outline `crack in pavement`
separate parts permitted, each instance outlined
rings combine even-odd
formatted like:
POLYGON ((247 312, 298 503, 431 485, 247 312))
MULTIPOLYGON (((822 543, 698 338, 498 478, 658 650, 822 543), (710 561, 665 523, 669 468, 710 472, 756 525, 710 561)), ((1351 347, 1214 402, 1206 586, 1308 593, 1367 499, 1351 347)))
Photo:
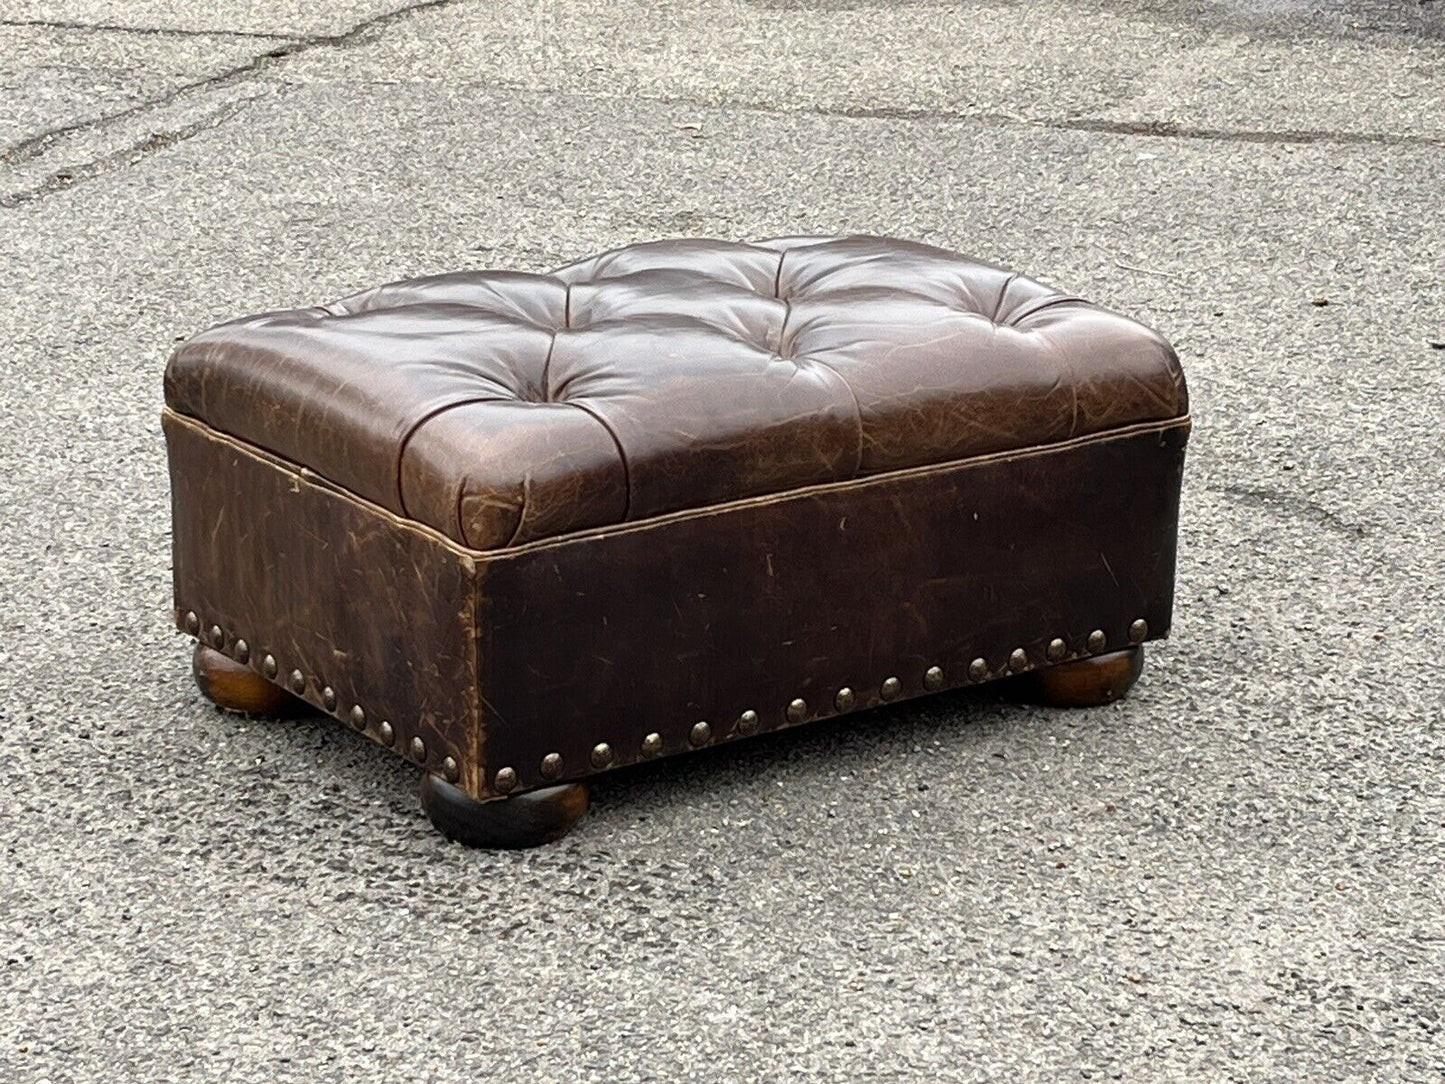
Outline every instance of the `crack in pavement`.
POLYGON ((40 29, 116 33, 150 36, 181 37, 235 37, 280 40, 294 40, 296 36, 267 32, 221 29, 200 29, 153 27, 141 27, 118 24, 96 24, 58 20, 24 20, 0 19, 0 28, 40 29))
POLYGON ((39 199, 116 168, 131 165, 149 155, 184 141, 222 124, 238 113, 254 99, 243 99, 213 111, 193 122, 175 130, 151 133, 145 138, 119 150, 79 165, 56 171, 33 187, 0 196, 0 207, 10 208, 39 199))
MULTIPOLYGON (((873 119, 951 123, 972 123, 995 127, 1037 127, 1055 130, 1160 138, 1270 144, 1308 144, 1319 143, 1445 147, 1445 136, 1422 133, 1370 132, 1321 129, 1256 129, 1197 126, 1161 121, 1119 121, 1100 118, 1038 118, 995 112, 973 113, 943 109, 884 106, 877 107, 823 106, 795 110, 762 103, 733 103, 739 106, 773 114, 832 116, 854 119, 873 119)), ((651 99, 660 103, 716 108, 719 104, 681 98, 658 97, 651 99)))
MULTIPOLYGON (((640 95, 621 100, 614 95, 580 95, 594 101, 650 101, 657 104, 710 108, 734 108, 774 114, 949 123, 968 123, 997 127, 1027 127, 1139 137, 1265 144, 1328 144, 1445 147, 1445 136, 1419 133, 1370 132, 1318 129, 1257 129, 1201 126, 1162 121, 1129 121, 1098 118, 1035 118, 996 112, 970 113, 956 110, 894 106, 824 106, 796 109, 755 102, 715 102, 677 97, 640 95)), ((0 166, 12 166, 41 157, 61 138, 98 130, 166 106, 191 93, 230 86, 245 80, 270 66, 315 50, 348 48, 378 30, 422 12, 450 7, 468 0, 422 0, 364 19, 338 34, 292 37, 241 31, 173 30, 56 22, 0 20, 0 26, 32 25, 144 34, 225 35, 260 38, 281 43, 240 64, 110 114, 47 129, 0 150, 0 166)), ((38 185, 0 197, 0 206, 11 207, 60 191, 118 165, 128 165, 215 125, 204 121, 169 132, 155 133, 123 149, 74 166, 58 169, 38 185)), ((236 110, 222 110, 207 115, 227 120, 236 110)), ((515 90, 519 88, 482 83, 492 89, 515 90)), ((558 95, 577 92, 554 89, 558 95)))
MULTIPOLYGON (((367 34, 423 11, 453 6, 467 0, 420 0, 414 3, 373 16, 338 34, 282 39, 283 44, 252 57, 245 62, 210 76, 180 85, 165 93, 110 114, 45 130, 0 150, 0 165, 9 166, 38 158, 63 137, 98 130, 121 121, 133 118, 174 102, 192 92, 229 86, 242 81, 271 65, 314 50, 346 48, 363 39, 367 34)), ((99 171, 89 168, 95 163, 117 161, 117 154, 110 154, 79 165, 58 170, 42 183, 24 191, 0 197, 0 206, 12 206, 70 187, 78 178, 95 176, 99 171), (64 180, 60 174, 72 174, 72 179, 64 180)), ((166 140, 167 133, 154 133, 153 137, 135 144, 119 153, 120 160, 129 162, 153 151, 146 150, 133 160, 130 154, 160 140, 152 149, 158 150, 170 145, 166 140)))
POLYGON ((1266 486, 1251 486, 1239 484, 1227 484, 1208 487, 1245 504, 1272 513, 1286 520, 1304 520, 1353 538, 1364 538, 1373 532, 1373 527, 1348 520, 1331 509, 1308 498, 1266 486))
POLYGON ((1044 120, 1030 122, 1055 129, 1151 137, 1255 143, 1313 144, 1318 143, 1445 147, 1445 137, 1422 133, 1367 132, 1323 129, 1265 129, 1219 128, 1158 121, 1116 121, 1101 119, 1079 119, 1075 120, 1044 120))

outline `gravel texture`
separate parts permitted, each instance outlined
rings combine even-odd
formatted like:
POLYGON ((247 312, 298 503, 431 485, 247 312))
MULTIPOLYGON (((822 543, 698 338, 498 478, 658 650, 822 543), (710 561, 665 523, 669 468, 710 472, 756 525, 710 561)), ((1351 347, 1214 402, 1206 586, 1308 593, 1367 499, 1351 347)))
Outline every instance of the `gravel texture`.
POLYGON ((1439 1081, 1445 1074, 1445 682, 1445 450, 1445 53, 1436 4, 1250 3, 536 3, 439 0, 396 12, 376 4, 10 2, 0 18, 0 326, 5 344, 0 416, 0 1081, 942 1080, 1439 1081), (419 813, 412 770, 329 721, 230 718, 206 706, 189 681, 187 644, 170 630, 167 483, 158 420, 161 369, 173 341, 228 315, 331 298, 381 280, 472 265, 540 269, 595 249, 660 235, 754 236, 801 231, 892 233, 1006 262, 1154 323, 1180 347, 1194 402, 1175 629, 1126 703, 1070 714, 955 693, 617 774, 597 783, 590 816, 561 844, 517 855, 470 852, 443 842, 419 813))

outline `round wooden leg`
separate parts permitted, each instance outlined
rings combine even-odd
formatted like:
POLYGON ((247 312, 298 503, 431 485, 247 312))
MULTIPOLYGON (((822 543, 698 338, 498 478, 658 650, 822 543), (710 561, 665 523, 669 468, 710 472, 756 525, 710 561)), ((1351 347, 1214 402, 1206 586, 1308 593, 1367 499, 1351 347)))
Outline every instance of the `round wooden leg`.
POLYGON ((435 827, 448 838, 465 846, 492 849, 513 849, 533 847, 560 839, 582 818, 589 805, 589 789, 585 783, 570 783, 524 793, 514 796, 480 803, 436 774, 425 774, 421 783, 421 804, 435 827))
POLYGON ((1018 689, 1022 698, 1050 706, 1065 707, 1089 707, 1102 705, 1123 697, 1142 673, 1144 656, 1141 646, 1048 667, 1018 677, 1018 689))
POLYGON ((295 712, 300 704, 295 697, 248 667, 215 650, 198 643, 193 654, 193 674, 201 693, 217 706, 228 711, 255 714, 282 714, 295 712))

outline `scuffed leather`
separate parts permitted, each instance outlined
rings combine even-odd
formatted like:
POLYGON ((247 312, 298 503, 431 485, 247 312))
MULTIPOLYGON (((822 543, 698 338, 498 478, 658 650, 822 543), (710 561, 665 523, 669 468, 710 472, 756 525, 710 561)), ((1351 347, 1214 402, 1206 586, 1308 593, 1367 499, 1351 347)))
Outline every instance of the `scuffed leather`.
POLYGON ((365 710, 363 733, 379 742, 384 721, 394 728, 393 750, 407 755, 413 736, 425 742, 420 763, 436 772, 450 755, 460 766, 462 785, 478 792, 481 732, 477 683, 476 564, 473 557, 440 537, 362 503, 300 469, 167 411, 162 420, 169 451, 173 526, 173 574, 178 625, 187 611, 201 615, 203 629, 222 629, 221 644, 206 636, 207 645, 234 656, 236 639, 247 641, 249 666, 295 693, 287 678, 296 669, 306 678, 302 698, 325 711, 325 687, 337 696, 333 714, 347 720, 355 704, 365 710), (276 676, 263 674, 267 655, 276 659, 276 676))
POLYGON ((1172 608, 1177 512, 1188 420, 1131 428, 1069 442, 812 488, 477 554, 295 467, 169 411, 165 417, 173 487, 175 600, 178 627, 194 611, 203 630, 218 626, 226 654, 244 637, 254 671, 273 653, 280 683, 294 667, 307 678, 304 695, 342 719, 363 706, 365 735, 437 772, 453 757, 460 787, 476 798, 496 797, 495 772, 511 767, 522 790, 543 786, 541 758, 561 754, 561 780, 593 775, 592 748, 606 741, 618 767, 641 760, 645 735, 660 734, 663 755, 688 752, 695 723, 708 721, 714 743, 741 737, 740 715, 754 710, 759 734, 792 724, 787 705, 804 700, 803 721, 835 715, 838 689, 854 690, 856 710, 877 705, 885 679, 898 678, 900 699, 924 694, 927 669, 942 668, 942 689, 973 684, 969 663, 984 658, 990 679, 1006 676, 1014 649, 1024 649, 1031 668, 1082 656, 1095 629, 1106 634, 1105 652, 1129 645, 1131 624, 1142 617, 1151 639, 1168 633, 1172 608), (1067 645, 1061 659, 1046 654, 1054 637, 1067 645))
POLYGON ((1166 636, 1171 625, 1179 493, 1189 423, 1177 422, 814 489, 492 553, 479 560, 478 660, 487 771, 511 765, 525 787, 542 785, 537 766, 549 751, 562 754, 566 779, 591 775, 589 752, 597 741, 610 744, 620 765, 640 761, 644 735, 661 734, 663 755, 688 752, 692 725, 706 720, 718 742, 738 738, 741 713, 756 711, 763 732, 835 715, 838 689, 851 688, 857 711, 881 704, 883 681, 897 678, 900 699, 924 695, 927 669, 941 667, 943 688, 971 685, 970 663, 982 657, 991 679, 1007 676, 1013 650, 1024 649, 1030 669, 1085 656, 1091 631, 1104 631, 1107 651, 1128 647, 1130 624, 1143 618, 1152 637, 1166 636), (1056 637, 1065 643, 1065 655, 1051 660, 1046 647, 1056 637), (806 705, 801 719, 790 718, 787 707, 797 698, 806 705))
POLYGON ((311 470, 352 492, 477 550, 491 550, 679 510, 1066 440, 1187 414, 1187 395, 1176 356, 1164 338, 1131 320, 1003 269, 930 246, 870 237, 806 238, 744 243, 685 239, 628 246, 541 275, 488 271, 464 272, 390 284, 329 305, 242 318, 205 331, 177 349, 166 371, 166 402, 175 411, 311 470))

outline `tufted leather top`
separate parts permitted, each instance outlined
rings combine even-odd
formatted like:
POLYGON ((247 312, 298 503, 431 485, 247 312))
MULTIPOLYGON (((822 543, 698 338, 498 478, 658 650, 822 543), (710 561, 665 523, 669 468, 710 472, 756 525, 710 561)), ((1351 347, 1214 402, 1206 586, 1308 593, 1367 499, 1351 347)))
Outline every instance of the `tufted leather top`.
POLYGON ((744 243, 680 239, 628 246, 542 274, 473 270, 393 283, 324 306, 246 317, 206 330, 179 347, 166 370, 166 397, 170 408, 287 459, 472 548, 491 549, 740 498, 1053 442, 1187 413, 1186 389, 1176 356, 1163 337, 1133 321, 1020 275, 934 247, 874 237, 804 238, 744 243))

